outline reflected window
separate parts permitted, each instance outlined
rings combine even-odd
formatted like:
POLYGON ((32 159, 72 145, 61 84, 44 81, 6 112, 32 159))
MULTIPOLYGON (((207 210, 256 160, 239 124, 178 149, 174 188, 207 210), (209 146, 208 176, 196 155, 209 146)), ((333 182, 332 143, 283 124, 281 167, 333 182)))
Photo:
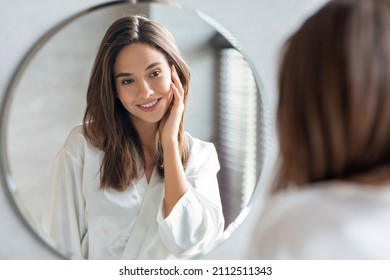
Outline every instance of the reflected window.
POLYGON ((221 191, 221 197, 224 208, 224 214, 228 224, 236 218, 236 214, 247 205, 250 199, 257 182, 261 159, 259 127, 260 127, 259 108, 261 108, 257 86, 250 67, 244 58, 243 55, 222 38, 218 37, 215 42, 220 47, 219 54, 218 115, 217 120, 218 124, 217 139, 216 143, 220 161, 224 163, 219 173, 219 179, 221 191))

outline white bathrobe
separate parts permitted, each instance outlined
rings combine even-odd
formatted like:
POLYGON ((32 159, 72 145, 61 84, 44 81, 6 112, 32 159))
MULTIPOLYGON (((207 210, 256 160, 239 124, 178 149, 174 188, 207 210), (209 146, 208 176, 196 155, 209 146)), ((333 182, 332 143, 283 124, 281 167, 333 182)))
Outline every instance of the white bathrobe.
POLYGON ((373 186, 341 181, 328 181, 314 184, 301 189, 291 189, 274 195, 267 201, 252 233, 248 247, 247 259, 298 259, 302 260, 323 259, 327 260, 354 259, 366 260, 371 259, 390 259, 390 186, 373 186))
POLYGON ((224 221, 216 174, 220 168, 216 151, 213 144, 201 141, 186 134, 190 155, 185 172, 188 189, 176 205, 168 217, 164 219, 162 211, 164 180, 159 177, 155 168, 148 184, 145 175, 136 181, 123 193, 112 189, 100 190, 99 170, 103 152, 90 144, 83 135, 82 126, 77 126, 70 133, 64 146, 57 156, 52 170, 49 206, 44 210, 43 230, 54 242, 56 247, 66 255, 73 259, 165 259, 187 257, 200 252, 222 235, 224 227, 224 221))

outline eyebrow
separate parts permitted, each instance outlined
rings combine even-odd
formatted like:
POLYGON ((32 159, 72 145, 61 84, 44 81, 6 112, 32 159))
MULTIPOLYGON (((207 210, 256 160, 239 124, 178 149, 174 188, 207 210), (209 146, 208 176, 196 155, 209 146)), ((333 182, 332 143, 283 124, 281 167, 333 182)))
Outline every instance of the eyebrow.
MULTIPOLYGON (((119 73, 115 76, 116 78, 125 77, 131 76, 134 74, 130 73, 119 73)), ((155 62, 151 64, 146 67, 144 71, 146 71, 156 66, 156 65, 163 64, 160 62, 155 62)))

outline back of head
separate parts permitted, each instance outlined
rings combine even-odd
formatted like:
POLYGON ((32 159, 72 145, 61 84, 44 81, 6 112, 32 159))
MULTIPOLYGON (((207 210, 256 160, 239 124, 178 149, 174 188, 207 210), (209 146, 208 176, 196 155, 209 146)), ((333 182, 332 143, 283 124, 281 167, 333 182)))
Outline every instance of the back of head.
POLYGON ((279 86, 280 96, 277 115, 281 162, 276 188, 283 188, 290 183, 301 185, 311 182, 343 178, 370 171, 375 168, 389 163, 390 155, 390 0, 335 0, 329 2, 305 22, 297 32, 290 37, 285 46, 279 71, 279 86))

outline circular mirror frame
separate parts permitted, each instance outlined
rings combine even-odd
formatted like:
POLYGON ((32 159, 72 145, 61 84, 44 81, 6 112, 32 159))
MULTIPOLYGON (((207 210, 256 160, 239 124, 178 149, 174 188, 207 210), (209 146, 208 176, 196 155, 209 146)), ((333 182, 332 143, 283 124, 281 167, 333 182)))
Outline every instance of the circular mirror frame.
MULTIPOLYGON (((8 85, 6 92, 1 101, 0 114, 0 155, 0 177, 2 185, 7 189, 8 199, 12 201, 11 204, 18 216, 26 227, 41 243, 47 247, 59 257, 65 259, 69 259, 69 257, 62 253, 48 240, 41 235, 29 218, 29 214, 16 195, 17 186, 13 179, 11 172, 7 148, 7 126, 9 118, 9 113, 12 103, 12 98, 16 88, 30 62, 45 43, 53 36, 63 28, 75 20, 83 16, 98 10, 121 4, 135 4, 130 1, 111 1, 85 9, 65 19, 44 33, 28 51, 22 59, 8 85)), ((265 122, 265 111, 262 93, 262 85, 254 66, 248 58, 245 52, 233 35, 220 24, 206 14, 198 10, 180 5, 180 8, 189 12, 193 13, 212 27, 222 35, 231 45, 235 49, 241 53, 251 69, 255 80, 259 95, 260 115, 259 123, 260 127, 260 146, 263 152, 265 149, 265 139, 266 135, 265 122)), ((254 198, 254 194, 263 175, 264 156, 259 164, 261 170, 252 194, 247 204, 232 223, 226 228, 221 238, 217 240, 204 251, 191 257, 191 259, 198 259, 208 254, 223 244, 243 222, 248 215, 252 207, 254 198)))

